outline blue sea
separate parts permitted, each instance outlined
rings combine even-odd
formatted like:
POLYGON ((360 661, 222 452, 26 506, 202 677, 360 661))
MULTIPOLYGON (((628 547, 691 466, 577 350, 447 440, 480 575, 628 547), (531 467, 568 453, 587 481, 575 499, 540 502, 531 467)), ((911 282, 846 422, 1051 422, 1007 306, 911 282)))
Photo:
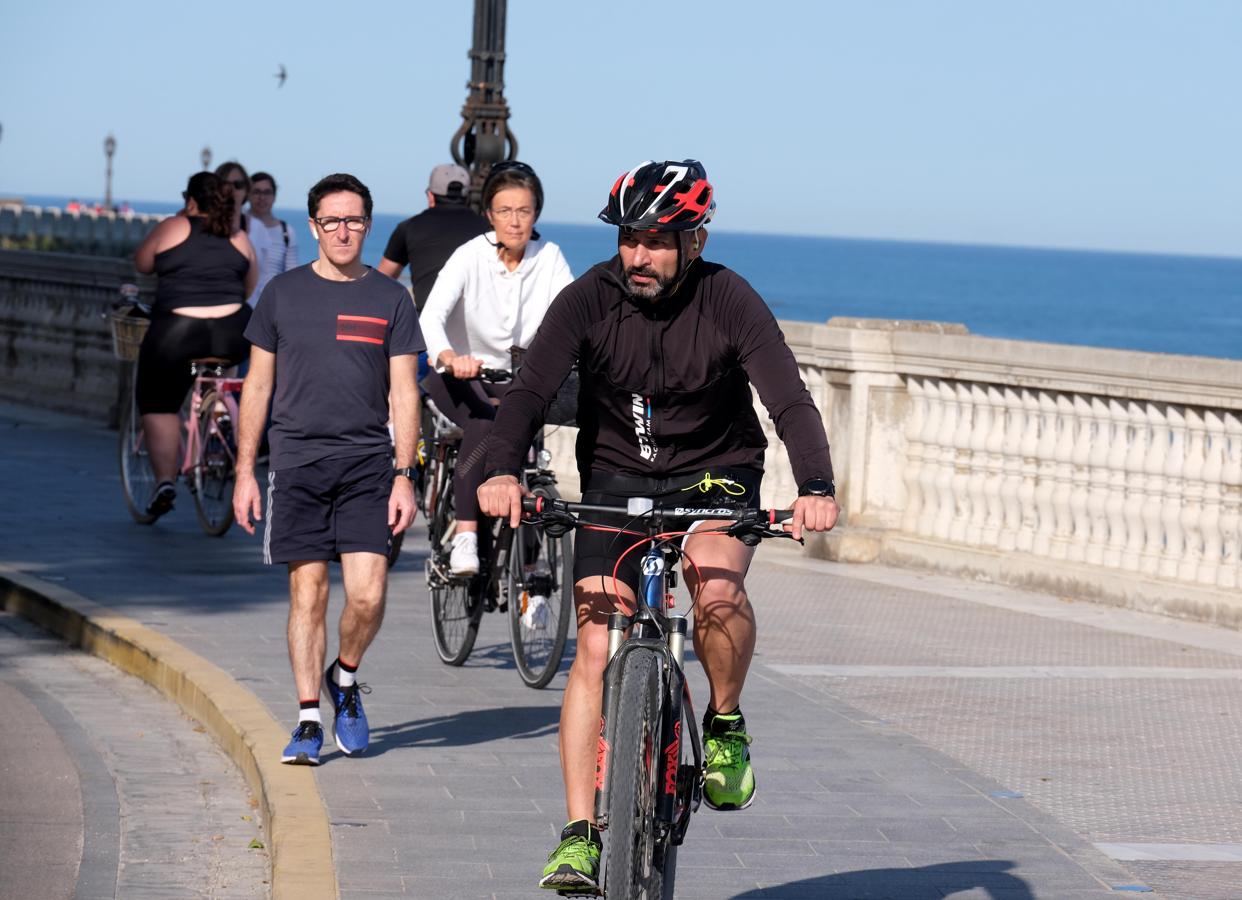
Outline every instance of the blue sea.
MULTIPOLYGON (((992 337, 1242 359, 1242 259, 751 234, 712 230, 705 257, 728 266, 746 278, 767 301, 778 318, 823 323, 833 316, 932 320, 965 324, 972 333, 992 337)), ((540 234, 560 245, 576 275, 615 253, 615 231, 605 225, 539 224, 540 234)), ((377 214, 364 254, 367 263, 377 264, 390 233, 403 216, 377 214)), ((304 262, 314 258, 314 247, 303 225, 304 212, 277 209, 277 215, 299 224, 299 251, 304 262)), ((137 209, 155 212, 174 212, 173 204, 135 203, 137 209)), ((27 202, 63 206, 65 198, 29 197, 27 202)))

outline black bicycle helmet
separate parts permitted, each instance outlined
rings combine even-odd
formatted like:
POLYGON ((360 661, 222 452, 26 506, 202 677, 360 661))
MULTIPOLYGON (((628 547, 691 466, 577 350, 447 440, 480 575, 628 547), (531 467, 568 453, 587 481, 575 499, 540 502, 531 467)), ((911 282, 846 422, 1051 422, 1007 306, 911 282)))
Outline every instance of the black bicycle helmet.
POLYGON ((483 210, 488 209, 495 194, 504 189, 516 187, 525 187, 532 192, 535 202, 535 217, 537 221, 542 209, 544 198, 542 184, 534 169, 528 164, 515 160, 507 160, 492 165, 484 182, 481 197, 483 210))
POLYGON ((611 190, 607 206, 598 214, 601 220, 625 229, 652 231, 686 231, 699 229, 710 221, 715 211, 712 186, 707 179, 705 169, 699 161, 687 159, 680 162, 668 161, 661 162, 645 161, 618 178, 611 190))

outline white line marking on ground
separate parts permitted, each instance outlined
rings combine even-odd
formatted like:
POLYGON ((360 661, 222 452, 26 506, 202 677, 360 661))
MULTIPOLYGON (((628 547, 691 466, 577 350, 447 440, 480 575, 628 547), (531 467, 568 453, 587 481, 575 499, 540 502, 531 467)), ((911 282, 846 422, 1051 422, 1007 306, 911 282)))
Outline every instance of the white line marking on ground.
POLYGON ((1096 843, 1094 846, 1106 855, 1118 861, 1185 861, 1208 862, 1242 862, 1242 844, 1133 843, 1096 843))
POLYGON ((908 678, 1015 679, 1154 679, 1177 680, 1242 680, 1242 669, 1173 667, 1045 666, 912 666, 866 665, 780 664, 771 664, 767 667, 779 673, 792 676, 908 678))

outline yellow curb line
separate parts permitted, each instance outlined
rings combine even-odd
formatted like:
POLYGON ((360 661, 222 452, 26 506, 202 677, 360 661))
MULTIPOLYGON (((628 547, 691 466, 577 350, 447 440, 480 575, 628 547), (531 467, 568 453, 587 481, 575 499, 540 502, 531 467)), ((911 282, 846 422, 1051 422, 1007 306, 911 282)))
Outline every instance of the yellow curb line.
POLYGON ((0 607, 32 621, 79 647, 146 681, 206 727, 219 746, 241 770, 259 802, 267 833, 273 900, 337 899, 339 894, 333 863, 329 820, 310 767, 282 765, 279 760, 288 737, 257 697, 218 667, 165 636, 68 589, 40 580, 0 563, 0 607))

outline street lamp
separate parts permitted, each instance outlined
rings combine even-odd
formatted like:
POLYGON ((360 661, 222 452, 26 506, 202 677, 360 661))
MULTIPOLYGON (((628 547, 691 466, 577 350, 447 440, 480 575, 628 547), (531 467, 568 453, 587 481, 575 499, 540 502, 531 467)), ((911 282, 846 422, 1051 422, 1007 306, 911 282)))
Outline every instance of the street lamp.
POLYGON ((104 144, 104 148, 107 161, 106 176, 106 182, 104 204, 105 209, 112 209, 112 158, 116 149, 116 140, 111 133, 106 138, 104 144))
POLYGON ((204 171, 209 169, 212 158, 212 154, 210 148, 205 145, 201 152, 201 157, 202 167, 204 171))

